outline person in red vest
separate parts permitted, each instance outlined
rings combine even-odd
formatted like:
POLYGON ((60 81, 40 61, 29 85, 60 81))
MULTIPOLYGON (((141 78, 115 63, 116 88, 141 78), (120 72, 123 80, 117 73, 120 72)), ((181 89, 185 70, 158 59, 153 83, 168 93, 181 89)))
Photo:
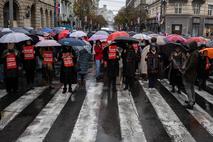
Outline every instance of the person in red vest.
POLYGON ((47 48, 43 48, 45 49, 41 51, 42 59, 43 61, 42 62, 43 74, 45 79, 48 83, 50 89, 51 89, 55 88, 52 86, 52 82, 54 74, 54 56, 52 47, 45 47, 47 48))
POLYGON ((35 75, 36 63, 35 53, 34 46, 33 46, 31 41, 29 40, 30 41, 26 41, 26 45, 22 48, 22 53, 23 67, 26 73, 26 77, 27 83, 31 88, 33 87, 35 75))
POLYGON ((75 52, 71 46, 65 46, 61 48, 63 49, 62 50, 58 57, 58 60, 61 61, 62 61, 60 75, 60 79, 61 83, 63 83, 64 84, 63 93, 66 93, 67 91, 67 84, 69 88, 68 91, 68 92, 73 93, 72 86, 72 84, 76 84, 77 82, 77 72, 75 67, 76 67, 77 58, 75 52))
POLYGON ((18 87, 18 63, 19 57, 19 53, 14 47, 16 46, 13 44, 8 44, 7 49, 4 50, 2 56, 2 57, 4 61, 4 77, 6 78, 4 78, 6 89, 8 93, 8 94, 13 93, 17 93, 18 87))
POLYGON ((96 44, 94 48, 95 54, 96 68, 96 78, 98 81, 101 77, 101 63, 103 59, 103 50, 102 46, 101 41, 97 40, 99 41, 96 41, 96 44))
POLYGON ((115 91, 116 91, 116 78, 119 74, 119 61, 120 57, 119 53, 118 48, 116 45, 113 45, 109 46, 105 48, 104 47, 103 56, 105 66, 107 69, 107 76, 109 80, 108 81, 109 83, 108 86, 110 90, 112 85, 112 90, 115 91))

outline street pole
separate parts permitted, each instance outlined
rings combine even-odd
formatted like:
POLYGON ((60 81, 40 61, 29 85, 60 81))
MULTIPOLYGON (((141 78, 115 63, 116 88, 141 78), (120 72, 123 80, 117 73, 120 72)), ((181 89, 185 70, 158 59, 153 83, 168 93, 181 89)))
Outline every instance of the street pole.
POLYGON ((57 9, 56 0, 54 0, 54 27, 56 27, 56 23, 57 19, 56 12, 57 9))
POLYGON ((163 9, 163 0, 161 0, 160 9, 160 17, 159 28, 159 32, 162 32, 161 21, 162 21, 163 9))
POLYGON ((13 18, 14 20, 13 13, 13 0, 9 0, 9 25, 12 29, 13 25, 13 18))

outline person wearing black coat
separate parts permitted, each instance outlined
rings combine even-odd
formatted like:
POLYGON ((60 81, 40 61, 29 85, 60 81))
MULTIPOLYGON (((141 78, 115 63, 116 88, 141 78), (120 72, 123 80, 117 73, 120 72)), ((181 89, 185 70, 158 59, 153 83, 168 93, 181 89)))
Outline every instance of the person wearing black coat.
POLYGON ((27 41, 26 44, 27 45, 23 47, 21 56, 22 58, 23 63, 23 67, 26 73, 26 76, 27 84, 31 86, 29 87, 32 87, 34 83, 35 74, 36 64, 36 60, 34 47, 31 42, 32 41, 27 41))
POLYGON ((2 54, 2 58, 4 63, 4 80, 7 92, 10 94, 11 93, 16 93, 18 89, 18 72, 19 68, 17 67, 19 67, 18 62, 19 64, 19 52, 13 47, 16 45, 12 44, 8 44, 8 48, 4 50, 2 54))
POLYGON ((58 59, 62 61, 60 75, 60 79, 61 83, 63 83, 64 84, 63 93, 66 93, 67 91, 67 84, 69 87, 68 91, 71 93, 73 92, 72 89, 72 84, 76 84, 77 82, 77 76, 76 65, 77 59, 76 54, 72 47, 68 46, 64 46, 62 49, 61 53, 59 53, 59 55, 58 59))
POLYGON ((116 78, 119 74, 119 63, 120 55, 119 57, 118 47, 115 45, 111 45, 111 46, 104 48, 103 52, 103 56, 105 67, 107 67, 107 75, 109 80, 107 81, 109 81, 108 86, 109 84, 109 89, 111 88, 111 84, 112 86, 113 91, 116 91, 116 78))
POLYGON ((131 89, 134 84, 134 79, 136 68, 136 63, 137 57, 136 52, 132 45, 127 45, 127 48, 123 50, 122 54, 123 64, 123 75, 125 79, 125 86, 124 90, 131 89))

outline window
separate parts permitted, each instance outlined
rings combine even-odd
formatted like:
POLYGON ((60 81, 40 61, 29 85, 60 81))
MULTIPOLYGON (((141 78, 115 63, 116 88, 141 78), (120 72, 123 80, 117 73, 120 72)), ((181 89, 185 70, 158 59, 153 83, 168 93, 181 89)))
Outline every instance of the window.
POLYGON ((181 3, 175 3, 175 14, 182 14, 182 10, 183 4, 181 3))
POLYGON ((213 5, 208 5, 208 15, 211 16, 213 15, 213 5))
POLYGON ((193 6, 194 14, 199 15, 200 13, 200 11, 201 5, 197 3, 193 4, 193 6))

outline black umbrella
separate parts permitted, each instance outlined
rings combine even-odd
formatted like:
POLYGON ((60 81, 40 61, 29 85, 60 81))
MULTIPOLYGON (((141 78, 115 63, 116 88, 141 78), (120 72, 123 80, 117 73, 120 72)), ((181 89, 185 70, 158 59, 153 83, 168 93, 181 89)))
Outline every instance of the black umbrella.
POLYGON ((176 49, 177 48, 181 48, 179 49, 183 52, 187 52, 187 47, 184 46, 184 45, 177 43, 169 43, 163 46, 161 46, 160 51, 161 49, 161 53, 169 57, 173 51, 174 52, 176 49))
POLYGON ((31 35, 27 35, 32 39, 33 44, 35 44, 39 42, 40 41, 38 36, 30 34, 31 35))
POLYGON ((15 27, 11 29, 12 31, 20 33, 29 34, 30 34, 28 31, 21 27, 15 27))
POLYGON ((114 41, 117 43, 121 43, 119 42, 126 43, 138 43, 140 42, 136 39, 131 37, 117 37, 114 41))

